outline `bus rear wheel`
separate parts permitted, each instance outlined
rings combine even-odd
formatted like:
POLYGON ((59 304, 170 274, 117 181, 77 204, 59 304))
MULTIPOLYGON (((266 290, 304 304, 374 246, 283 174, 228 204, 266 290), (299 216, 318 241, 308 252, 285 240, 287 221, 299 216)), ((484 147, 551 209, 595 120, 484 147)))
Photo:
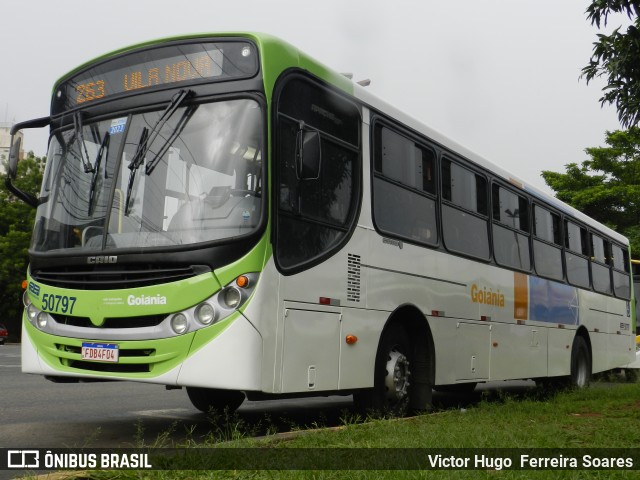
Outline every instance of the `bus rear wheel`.
POLYGON ((413 361, 413 352, 410 340, 405 330, 398 325, 392 324, 384 332, 378 348, 374 370, 374 388, 357 392, 354 396, 355 407, 364 413, 383 414, 387 413, 398 416, 406 415, 410 409, 410 399, 412 391, 411 384, 411 365, 413 361))
POLYGON ((187 387, 186 390, 189 398, 194 407, 203 412, 207 413, 213 410, 221 412, 233 413, 243 403, 245 396, 243 392, 229 390, 211 389, 196 387, 187 387))
POLYGON ((592 370, 592 363, 590 350, 588 345, 583 336, 577 335, 573 342, 571 357, 571 364, 570 385, 575 388, 583 388, 588 387, 591 378, 592 370))

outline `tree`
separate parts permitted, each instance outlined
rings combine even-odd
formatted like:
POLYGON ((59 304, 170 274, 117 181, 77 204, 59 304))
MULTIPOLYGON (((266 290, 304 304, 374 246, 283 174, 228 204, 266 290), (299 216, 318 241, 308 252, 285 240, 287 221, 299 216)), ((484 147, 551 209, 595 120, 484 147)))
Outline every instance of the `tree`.
MULTIPOLYGON (((35 210, 16 198, 6 189, 5 182, 6 174, 0 174, 0 319, 6 324, 11 336, 15 337, 20 335, 21 315, 23 309, 21 296, 23 291, 21 285, 26 276, 28 261, 28 252, 35 214, 35 210)), ((45 160, 34 156, 33 152, 29 152, 28 157, 18 163, 18 172, 15 184, 25 192, 35 192, 39 191, 45 160)))
POLYGON ((605 141, 608 146, 588 148, 584 150, 591 158, 580 165, 573 163, 566 165, 566 173, 543 171, 542 175, 548 186, 556 192, 557 198, 571 205, 580 211, 626 236, 630 239, 633 257, 640 258, 640 127, 632 127, 625 131, 607 132, 605 141))
POLYGON ((610 13, 624 13, 633 22, 623 33, 620 26, 609 35, 597 34, 598 39, 594 44, 593 52, 589 64, 582 69, 582 76, 586 78, 587 84, 595 77, 606 77, 607 84, 603 90, 603 95, 600 99, 602 106, 606 103, 615 104, 621 124, 626 128, 637 125, 640 121, 640 17, 640 0, 593 0, 586 12, 588 19, 599 28, 607 25, 610 13))

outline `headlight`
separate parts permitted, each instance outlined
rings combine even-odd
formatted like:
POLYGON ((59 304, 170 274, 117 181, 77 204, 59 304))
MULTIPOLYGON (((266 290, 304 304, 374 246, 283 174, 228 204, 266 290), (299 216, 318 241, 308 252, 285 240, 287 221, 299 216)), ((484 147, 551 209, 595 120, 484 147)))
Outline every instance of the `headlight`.
POLYGON ((239 305, 241 298, 241 293, 237 288, 233 287, 227 287, 223 293, 222 299, 226 306, 231 309, 235 309, 239 305))
POLYGON ((203 325, 210 325, 215 320, 216 312, 214 307, 208 303, 202 303, 196 308, 195 313, 195 319, 203 325))
POLYGON ((184 314, 180 313, 173 316, 171 320, 171 326, 173 330, 176 334, 182 334, 186 332, 188 328, 188 322, 187 318, 184 314))
POLYGON ((40 311, 36 318, 37 320, 37 326, 41 329, 42 329, 46 328, 48 321, 48 314, 45 312, 40 311))
POLYGON ((26 310, 28 318, 32 323, 35 322, 38 315, 41 311, 32 304, 29 304, 26 310))
POLYGON ((29 291, 25 291, 22 298, 24 306, 27 307, 32 303, 29 297, 28 292, 29 291))

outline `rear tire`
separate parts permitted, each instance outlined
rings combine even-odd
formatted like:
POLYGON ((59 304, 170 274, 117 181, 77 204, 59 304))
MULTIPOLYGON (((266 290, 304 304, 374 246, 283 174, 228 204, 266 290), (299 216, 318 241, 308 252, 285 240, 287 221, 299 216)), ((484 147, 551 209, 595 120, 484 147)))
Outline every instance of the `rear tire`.
POLYGON ((209 413, 212 409, 221 412, 227 411, 229 413, 233 413, 243 403, 245 396, 243 392, 238 391, 202 388, 198 387, 187 387, 186 390, 189 398, 194 407, 203 412, 209 413))
POLYGON ((415 359, 413 349, 407 333, 402 327, 396 324, 391 324, 383 333, 376 356, 374 371, 374 387, 354 393, 354 402, 357 409, 364 413, 383 414, 391 414, 395 416, 403 416, 410 412, 410 399, 412 394, 411 377, 411 366, 415 359))
POLYGON ((590 349, 584 337, 579 335, 574 338, 571 356, 571 366, 570 385, 575 388, 585 388, 589 386, 592 372, 592 362, 590 349))

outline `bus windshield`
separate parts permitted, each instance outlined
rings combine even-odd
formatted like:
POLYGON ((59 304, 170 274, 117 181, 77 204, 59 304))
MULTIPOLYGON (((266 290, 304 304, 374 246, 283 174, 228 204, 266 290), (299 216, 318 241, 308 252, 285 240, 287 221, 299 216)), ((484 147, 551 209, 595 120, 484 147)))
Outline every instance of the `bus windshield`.
POLYGON ((249 234, 259 225, 262 209, 262 180, 263 116, 257 102, 248 98, 181 106, 162 122, 163 110, 116 117, 91 123, 76 119, 73 127, 55 132, 50 142, 46 168, 31 247, 38 252, 76 250, 97 251, 177 246, 224 240, 249 234), (156 126, 158 135, 148 135, 156 126))

